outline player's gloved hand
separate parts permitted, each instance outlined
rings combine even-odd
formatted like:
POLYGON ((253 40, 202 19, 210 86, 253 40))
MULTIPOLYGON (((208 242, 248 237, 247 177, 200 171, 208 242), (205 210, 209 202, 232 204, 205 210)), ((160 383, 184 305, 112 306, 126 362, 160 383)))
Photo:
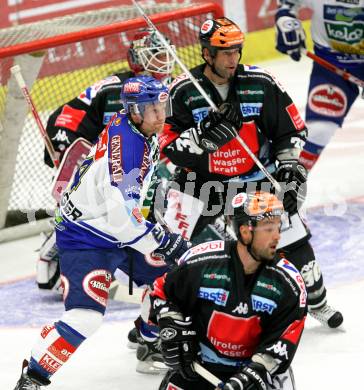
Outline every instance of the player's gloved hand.
POLYGON ((295 61, 299 61, 301 57, 301 48, 306 48, 305 41, 305 33, 302 27, 301 21, 294 16, 286 9, 279 9, 276 14, 276 49, 282 53, 287 54, 295 61))
POLYGON ((232 105, 228 104, 223 104, 220 111, 215 112, 211 110, 208 115, 198 124, 197 129, 192 129, 193 139, 197 146, 208 153, 212 153, 235 138, 237 134, 237 129, 238 115, 232 105))
POLYGON ((178 260, 192 245, 189 241, 184 240, 181 235, 174 233, 166 233, 162 241, 160 246, 152 252, 152 256, 156 256, 161 258, 163 260, 168 264, 175 264, 178 260))
POLYGON ((177 318, 183 318, 182 314, 177 313, 180 315, 171 317, 169 316, 160 318, 158 322, 160 330, 161 348, 162 354, 166 365, 173 370, 178 371, 186 380, 194 380, 198 378, 198 376, 192 368, 192 363, 195 359, 199 350, 196 338, 196 333, 191 326, 191 321, 181 320, 177 318))
POLYGON ((276 172, 276 178, 278 182, 286 183, 284 190, 283 203, 285 210, 291 215, 295 213, 299 210, 303 203, 305 199, 307 190, 307 171, 305 167, 296 160, 292 159, 293 160, 285 160, 279 161, 278 166, 276 172))
POLYGON ((268 374, 266 370, 263 365, 256 363, 251 363, 247 366, 243 367, 241 371, 230 378, 225 384, 222 390, 266 390, 268 381, 268 374))
POLYGON ((218 113, 220 117, 226 120, 232 124, 237 128, 241 128, 242 122, 241 117, 238 110, 230 103, 226 102, 222 104, 221 104, 218 109, 218 113))

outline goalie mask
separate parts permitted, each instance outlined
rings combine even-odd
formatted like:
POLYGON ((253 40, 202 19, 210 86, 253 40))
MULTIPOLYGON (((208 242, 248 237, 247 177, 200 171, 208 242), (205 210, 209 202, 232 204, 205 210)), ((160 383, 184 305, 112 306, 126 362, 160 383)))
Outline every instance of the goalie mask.
MULTIPOLYGON (((150 29, 146 29, 136 33, 134 38, 128 51, 127 57, 130 69, 137 74, 147 70, 155 79, 162 79, 171 76, 175 62, 175 60, 165 47, 154 30, 150 29)), ((169 45, 171 40, 164 36, 169 45)), ((170 45, 171 49, 175 50, 174 46, 170 45)))
POLYGON ((132 113, 143 117, 145 110, 148 105, 152 106, 155 111, 163 110, 166 116, 171 116, 171 107, 168 88, 165 86, 158 80, 150 76, 142 75, 136 77, 130 78, 124 81, 121 93, 121 99, 125 110, 128 114, 132 113))

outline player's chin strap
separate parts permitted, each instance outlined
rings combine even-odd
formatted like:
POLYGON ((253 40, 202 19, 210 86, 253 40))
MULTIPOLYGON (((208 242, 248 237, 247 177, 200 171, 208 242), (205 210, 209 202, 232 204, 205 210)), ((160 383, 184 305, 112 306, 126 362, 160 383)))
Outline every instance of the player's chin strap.
POLYGON ((256 257, 253 253, 252 248, 252 243, 254 239, 254 225, 250 225, 250 229, 251 233, 252 236, 249 244, 242 243, 247 247, 248 254, 249 253, 255 261, 261 263, 261 260, 256 257))

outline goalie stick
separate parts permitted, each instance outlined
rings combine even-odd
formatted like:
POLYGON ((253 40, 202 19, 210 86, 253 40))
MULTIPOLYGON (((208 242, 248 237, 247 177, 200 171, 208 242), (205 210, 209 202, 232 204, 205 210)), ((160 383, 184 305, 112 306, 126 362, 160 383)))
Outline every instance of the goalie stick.
POLYGON ((15 65, 10 69, 16 80, 31 111, 35 121, 41 134, 47 150, 51 158, 55 168, 59 167, 59 162, 58 153, 54 149, 50 139, 49 138, 44 127, 37 111, 26 84, 23 76, 21 72, 21 68, 19 65, 15 65))
MULTIPOLYGON (((141 6, 136 0, 132 0, 133 4, 138 10, 150 28, 152 28, 156 33, 159 39, 163 44, 169 53, 175 60, 181 68, 186 74, 194 85, 212 109, 214 111, 218 111, 217 107, 189 70, 179 58, 175 52, 170 46, 164 37, 157 28, 145 12, 141 6)), ((238 134, 235 135, 237 140, 245 150, 254 162, 264 174, 278 192, 281 192, 282 189, 280 185, 273 177, 264 166, 238 134)))

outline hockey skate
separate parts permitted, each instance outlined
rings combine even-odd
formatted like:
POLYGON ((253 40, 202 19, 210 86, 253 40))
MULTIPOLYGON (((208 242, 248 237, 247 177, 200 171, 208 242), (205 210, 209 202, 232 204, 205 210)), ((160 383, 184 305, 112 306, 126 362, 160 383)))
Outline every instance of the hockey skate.
POLYGON ((330 328, 336 328, 340 326, 343 322, 343 318, 342 313, 334 309, 327 304, 326 304, 321 307, 317 309, 309 309, 309 314, 314 318, 319 321, 322 325, 327 326, 330 328))
POLYGON ((164 374, 168 371, 168 367, 164 363, 163 357, 160 350, 160 341, 159 337, 155 342, 148 342, 141 338, 137 340, 139 342, 136 353, 138 362, 137 363, 136 371, 140 373, 151 374, 164 374))
POLYGON ((135 327, 134 328, 130 330, 127 337, 128 337, 128 341, 127 346, 129 349, 137 349, 139 339, 141 338, 139 330, 135 327))
POLYGON ((22 373, 14 389, 15 390, 40 390, 42 386, 46 386, 50 384, 50 381, 47 379, 42 377, 37 373, 33 371, 29 373, 27 369, 28 365, 28 361, 24 359, 22 367, 22 373))

